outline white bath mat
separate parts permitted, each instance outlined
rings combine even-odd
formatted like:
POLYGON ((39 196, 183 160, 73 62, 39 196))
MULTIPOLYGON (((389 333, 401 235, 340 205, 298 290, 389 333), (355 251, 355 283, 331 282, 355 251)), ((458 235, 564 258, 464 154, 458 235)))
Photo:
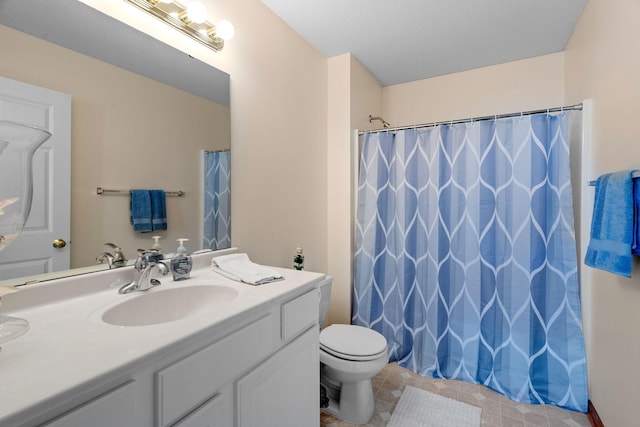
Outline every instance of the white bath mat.
POLYGON ((480 427, 482 409, 468 404, 412 387, 406 386, 386 427, 480 427))

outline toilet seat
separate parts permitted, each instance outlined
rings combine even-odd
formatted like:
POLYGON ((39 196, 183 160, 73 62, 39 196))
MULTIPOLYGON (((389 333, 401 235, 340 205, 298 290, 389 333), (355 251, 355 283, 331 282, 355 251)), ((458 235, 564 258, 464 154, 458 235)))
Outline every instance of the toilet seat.
POLYGON ((334 324, 322 330, 319 338, 321 350, 341 359, 356 361, 367 361, 374 360, 386 354, 387 348, 387 343, 385 338, 379 332, 363 327, 354 325, 334 324))

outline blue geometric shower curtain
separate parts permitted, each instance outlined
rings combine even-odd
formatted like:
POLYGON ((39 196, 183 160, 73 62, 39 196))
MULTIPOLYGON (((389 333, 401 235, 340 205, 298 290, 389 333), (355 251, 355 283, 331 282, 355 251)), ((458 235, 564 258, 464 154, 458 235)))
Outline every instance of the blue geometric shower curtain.
POLYGON ((484 385, 520 402, 549 403, 586 413, 587 407, 586 366, 580 307, 569 166, 568 113, 557 115, 544 114, 439 126, 420 130, 366 133, 360 167, 357 218, 353 323, 380 331, 388 341, 391 360, 425 376, 463 380, 484 385))
POLYGON ((231 228, 230 205, 231 201, 230 184, 230 150, 211 152, 203 151, 204 177, 204 226, 203 249, 222 249, 231 247, 231 228))

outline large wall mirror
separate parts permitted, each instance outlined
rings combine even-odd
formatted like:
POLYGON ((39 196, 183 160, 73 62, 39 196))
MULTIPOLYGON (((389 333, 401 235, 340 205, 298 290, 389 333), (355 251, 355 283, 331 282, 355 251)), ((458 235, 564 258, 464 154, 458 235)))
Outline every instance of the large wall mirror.
MULTIPOLYGON (((71 199, 69 209, 71 228, 67 250, 70 254, 70 271, 54 272, 52 278, 95 270, 97 256, 104 251, 112 251, 104 243, 111 242, 121 247, 127 259, 135 259, 137 249, 152 248, 152 236, 160 235, 163 252, 174 252, 177 238, 189 238, 188 249, 194 251, 202 248, 204 176, 203 151, 217 152, 230 150, 230 122, 229 75, 136 30, 76 0, 0 0, 0 77, 67 94, 71 96, 71 199), (130 205, 129 190, 135 188, 185 192, 183 197, 166 196, 167 225, 167 231, 136 233, 130 223, 130 205), (98 187, 123 192, 97 194, 98 187)), ((1 276, 4 253, 0 251, 0 284, 10 278, 1 276)), ((11 278, 10 284, 24 282, 25 278, 11 278)))

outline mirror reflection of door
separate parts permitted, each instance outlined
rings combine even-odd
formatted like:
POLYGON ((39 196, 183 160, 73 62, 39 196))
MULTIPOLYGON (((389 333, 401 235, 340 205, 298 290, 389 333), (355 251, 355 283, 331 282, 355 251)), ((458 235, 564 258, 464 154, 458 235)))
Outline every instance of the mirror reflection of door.
POLYGON ((0 252, 0 281, 18 277, 38 275, 68 269, 70 265, 70 156, 71 130, 71 97, 66 94, 5 78, 0 77, 0 119, 24 123, 41 127, 52 133, 52 137, 35 152, 33 163, 33 174, 34 180, 32 208, 24 229, 11 246, 0 252), (61 239, 65 241, 65 245, 60 244, 61 239))

